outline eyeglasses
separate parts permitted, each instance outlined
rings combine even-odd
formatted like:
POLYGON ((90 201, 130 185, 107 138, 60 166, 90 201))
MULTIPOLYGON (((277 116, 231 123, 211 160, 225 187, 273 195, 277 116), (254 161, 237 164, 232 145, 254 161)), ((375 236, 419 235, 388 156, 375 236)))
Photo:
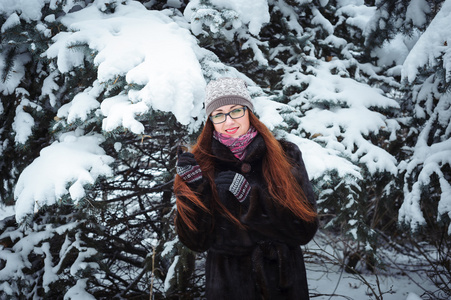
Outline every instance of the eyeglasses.
POLYGON ((225 122, 227 117, 228 116, 233 119, 237 119, 243 117, 247 108, 248 107, 240 107, 242 108, 237 108, 233 110, 228 113, 220 113, 213 115, 212 115, 209 117, 211 121, 215 124, 219 124, 225 122))

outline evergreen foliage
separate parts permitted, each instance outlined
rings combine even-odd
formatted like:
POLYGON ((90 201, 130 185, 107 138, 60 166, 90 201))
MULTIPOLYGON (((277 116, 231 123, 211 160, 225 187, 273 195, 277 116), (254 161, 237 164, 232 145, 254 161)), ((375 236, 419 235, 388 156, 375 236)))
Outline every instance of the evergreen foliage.
MULTIPOLYGON (((450 1, 341 1, 261 0, 252 2, 203 0, 181 1, 142 1, 97 0, 61 1, 39 0, 34 8, 22 9, 17 3, 8 8, 0 3, 0 42, 0 210, 20 202, 19 193, 31 186, 24 186, 26 169, 36 166, 46 151, 78 141, 96 141, 82 148, 96 159, 60 188, 55 184, 43 201, 37 192, 27 198, 32 205, 24 215, 8 216, 0 220, 0 299, 123 298, 151 299, 188 299, 203 296, 203 256, 192 252, 178 241, 173 225, 175 198, 172 190, 177 147, 193 145, 205 118, 202 106, 202 87, 193 68, 198 68, 206 81, 222 76, 245 78, 255 101, 256 113, 278 137, 292 141, 301 146, 317 194, 323 230, 343 235, 351 241, 346 257, 346 272, 360 272, 359 261, 372 271, 384 263, 379 254, 380 241, 399 242, 406 236, 403 225, 416 232, 418 241, 425 240, 445 253, 438 266, 437 286, 447 294, 450 276, 446 268, 451 230, 451 124, 451 40, 438 41, 434 56, 421 49, 420 39, 431 36, 450 1), (164 49, 165 40, 148 30, 156 26, 185 40, 164 49), (156 21, 130 31, 121 25, 121 16, 132 22, 156 21), (124 41, 156 49, 149 58, 139 46, 126 45, 124 41), (76 23, 77 12, 86 13, 86 23, 76 23), (183 69, 179 58, 197 61, 183 69), (159 68, 156 76, 150 68, 143 77, 139 71, 150 67, 159 68), (419 53, 418 57, 428 57, 416 63, 408 54, 419 53), (100 35, 108 36, 110 45, 102 45, 100 35), (97 29, 99 41, 88 34, 97 29), (245 9, 255 9, 252 17, 245 9), (130 36, 143 38, 125 40, 130 36)), ((63 166, 53 165, 45 169, 57 174, 63 166)))

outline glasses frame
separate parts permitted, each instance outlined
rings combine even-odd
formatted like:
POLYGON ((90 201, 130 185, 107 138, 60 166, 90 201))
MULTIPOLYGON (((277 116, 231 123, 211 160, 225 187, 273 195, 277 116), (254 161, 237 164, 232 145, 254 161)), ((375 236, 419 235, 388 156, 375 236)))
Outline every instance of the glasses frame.
POLYGON ((213 124, 219 124, 223 123, 227 120, 227 116, 228 116, 232 119, 238 119, 244 117, 245 114, 247 109, 249 109, 245 106, 244 106, 240 108, 235 108, 229 112, 227 113, 220 113, 215 115, 215 116, 220 115, 224 115, 225 117, 223 121, 216 123, 213 120, 213 115, 209 116, 209 118, 213 124), (238 109, 243 109, 243 115, 242 115, 238 117, 233 118, 230 114, 234 111, 238 109))

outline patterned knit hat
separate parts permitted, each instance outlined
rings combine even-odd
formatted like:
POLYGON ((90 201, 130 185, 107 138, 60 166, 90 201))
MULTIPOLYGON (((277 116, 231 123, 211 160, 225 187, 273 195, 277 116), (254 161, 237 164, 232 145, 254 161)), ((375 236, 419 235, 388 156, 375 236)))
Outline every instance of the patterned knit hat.
POLYGON ((207 115, 208 116, 215 110, 222 106, 226 105, 239 104, 247 107, 251 110, 253 110, 253 106, 251 102, 251 98, 249 92, 248 92, 246 83, 242 80, 237 78, 228 78, 219 78, 218 80, 209 82, 206 88, 205 106, 207 115))

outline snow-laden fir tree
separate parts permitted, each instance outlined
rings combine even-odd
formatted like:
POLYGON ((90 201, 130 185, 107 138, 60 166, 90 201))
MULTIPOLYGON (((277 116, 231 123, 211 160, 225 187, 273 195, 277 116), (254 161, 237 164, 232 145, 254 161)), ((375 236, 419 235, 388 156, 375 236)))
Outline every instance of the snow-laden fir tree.
POLYGON ((417 238, 433 246, 434 251, 430 252, 423 249, 419 252, 428 259, 434 267, 429 276, 442 294, 437 293, 434 297, 449 297, 451 293, 451 274, 446 264, 450 257, 451 211, 451 145, 450 141, 451 123, 451 52, 449 44, 451 37, 451 1, 430 1, 378 2, 378 10, 371 22, 367 43, 376 45, 372 54, 379 53, 380 64, 389 62, 393 66, 389 71, 399 76, 403 86, 400 98, 401 110, 398 118, 402 127, 399 133, 402 145, 396 153, 399 164, 397 185, 391 185, 386 193, 399 203, 399 221, 408 230, 417 234, 417 238))
MULTIPOLYGON (((400 220, 411 227, 413 231, 420 230, 422 226, 434 227, 438 224, 451 235, 449 218, 451 213, 450 174, 450 155, 451 151, 450 136, 450 90, 451 59, 449 46, 451 6, 450 1, 409 1, 405 2, 381 2, 371 24, 367 42, 377 46, 372 52, 381 59, 383 54, 391 59, 392 71, 402 78, 403 87, 401 100, 402 110, 399 116, 403 129, 400 134, 405 144, 397 154, 400 163, 398 168, 403 181, 402 193, 404 197, 399 216, 400 220), (402 60, 394 61, 394 56, 388 54, 390 49, 402 50, 406 55, 398 55, 402 60)), ((382 60, 379 64, 387 63, 387 60, 382 60)))

